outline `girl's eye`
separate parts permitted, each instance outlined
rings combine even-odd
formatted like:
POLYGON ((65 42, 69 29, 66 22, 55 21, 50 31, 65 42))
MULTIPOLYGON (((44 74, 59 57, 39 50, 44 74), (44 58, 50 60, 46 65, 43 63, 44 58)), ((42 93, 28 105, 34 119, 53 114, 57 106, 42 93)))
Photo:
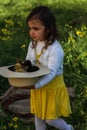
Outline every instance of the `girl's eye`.
POLYGON ((39 28, 35 27, 31 28, 29 28, 29 31, 33 29, 34 30, 39 30, 39 28))
POLYGON ((33 27, 34 30, 40 30, 36 27, 33 27))

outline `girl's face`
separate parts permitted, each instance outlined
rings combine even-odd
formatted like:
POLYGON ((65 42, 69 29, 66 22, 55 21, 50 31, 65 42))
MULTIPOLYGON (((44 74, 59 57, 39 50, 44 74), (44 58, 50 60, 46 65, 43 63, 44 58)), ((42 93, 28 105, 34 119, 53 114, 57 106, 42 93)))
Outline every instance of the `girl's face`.
POLYGON ((30 37, 35 41, 37 42, 38 41, 42 41, 46 39, 44 39, 45 27, 39 19, 30 19, 32 20, 28 21, 29 31, 30 29, 29 33, 30 37))

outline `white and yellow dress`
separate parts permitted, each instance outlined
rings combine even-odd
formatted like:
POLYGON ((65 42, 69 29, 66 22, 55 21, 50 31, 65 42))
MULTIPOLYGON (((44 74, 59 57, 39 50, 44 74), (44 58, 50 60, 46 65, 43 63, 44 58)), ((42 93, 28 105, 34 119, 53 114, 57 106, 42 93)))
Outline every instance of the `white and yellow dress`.
POLYGON ((35 114, 37 117, 45 120, 48 119, 56 119, 61 116, 65 116, 66 118, 71 113, 71 109, 70 104, 68 93, 63 79, 63 56, 64 56, 62 47, 61 46, 58 41, 56 41, 46 49, 43 49, 45 45, 43 41, 39 41, 35 49, 32 48, 32 43, 29 44, 28 52, 26 58, 26 60, 31 60, 31 62, 39 61, 39 63, 40 63, 47 66, 51 71, 50 74, 48 74, 39 78, 38 82, 35 85, 35 89, 33 89, 31 90, 31 94, 30 103, 31 113, 35 114))

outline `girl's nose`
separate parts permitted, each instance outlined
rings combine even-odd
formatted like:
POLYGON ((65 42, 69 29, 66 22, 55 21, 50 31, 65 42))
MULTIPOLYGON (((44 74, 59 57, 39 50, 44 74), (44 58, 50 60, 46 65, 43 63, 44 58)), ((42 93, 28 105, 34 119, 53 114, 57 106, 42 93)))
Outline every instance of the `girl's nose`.
POLYGON ((30 30, 30 35, 34 35, 35 34, 34 30, 30 30))

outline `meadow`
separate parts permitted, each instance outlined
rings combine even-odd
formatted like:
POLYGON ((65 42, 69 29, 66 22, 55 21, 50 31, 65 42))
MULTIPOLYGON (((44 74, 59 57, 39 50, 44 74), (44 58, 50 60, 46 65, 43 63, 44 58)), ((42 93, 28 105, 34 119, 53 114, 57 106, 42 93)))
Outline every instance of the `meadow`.
MULTIPOLYGON (((87 77, 87 0, 54 0, 56 1, 49 0, 45 1, 33 0, 19 0, 21 1, 15 0, 0 0, 0 66, 3 66, 15 64, 18 58, 19 59, 24 60, 26 55, 27 49, 30 39, 29 35, 28 34, 28 29, 26 21, 27 16, 31 10, 31 9, 37 5, 48 5, 53 11, 56 17, 59 34, 59 39, 58 39, 62 46, 64 50, 64 79, 68 87, 73 87, 75 90, 75 97, 71 99, 71 103, 73 100, 72 113, 70 117, 66 118, 67 122, 71 123, 75 128, 75 130, 87 130, 87 77)), ((19 117, 14 117, 14 115, 10 115, 5 117, 0 117, 0 130, 21 130, 26 128, 26 130, 34 130, 34 124, 25 124, 21 122, 19 117)), ((0 95, 4 95, 3 94, 10 86, 8 83, 7 79, 4 78, 0 76, 0 95)), ((47 125, 47 130, 56 130, 55 128, 48 126, 47 125)))

